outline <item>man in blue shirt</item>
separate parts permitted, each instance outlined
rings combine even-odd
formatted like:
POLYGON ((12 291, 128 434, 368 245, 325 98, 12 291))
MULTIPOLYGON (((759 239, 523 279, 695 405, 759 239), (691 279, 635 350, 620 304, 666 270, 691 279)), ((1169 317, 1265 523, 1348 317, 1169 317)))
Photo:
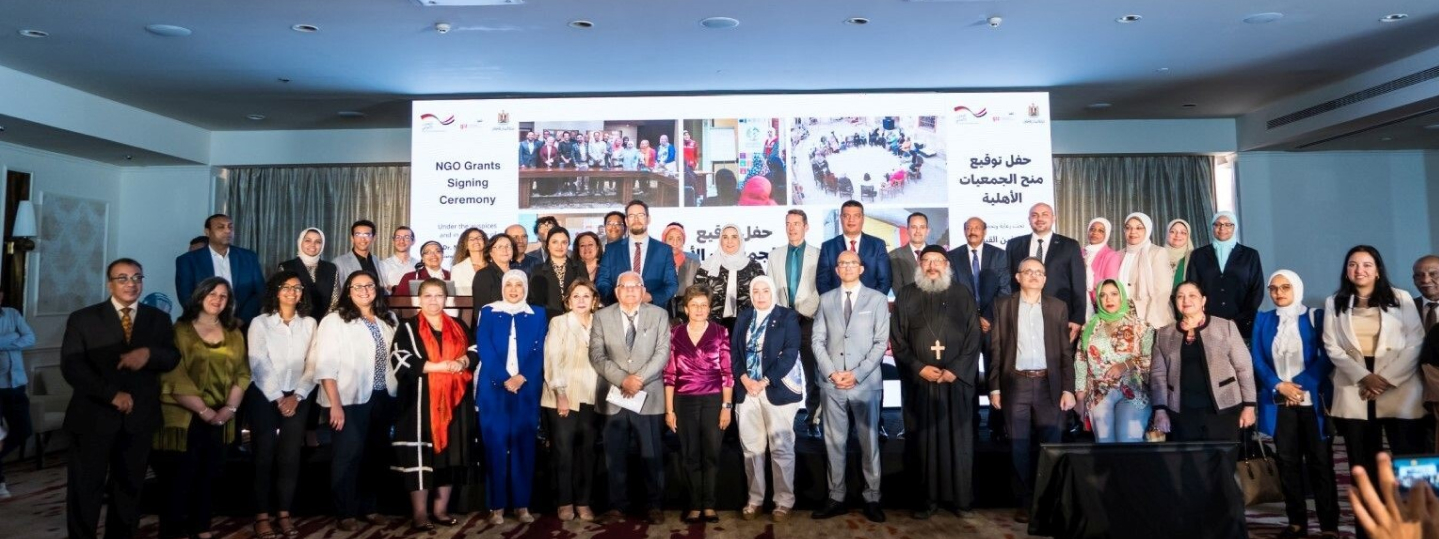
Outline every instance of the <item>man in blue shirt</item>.
MULTIPOLYGON (((0 443, 0 499, 10 498, 3 469, 3 459, 11 452, 23 446, 32 430, 29 401, 26 390, 28 381, 21 351, 33 347, 36 337, 18 310, 0 306, 0 415, 9 431, 0 443)), ((3 302, 4 292, 0 290, 0 302, 3 302)))

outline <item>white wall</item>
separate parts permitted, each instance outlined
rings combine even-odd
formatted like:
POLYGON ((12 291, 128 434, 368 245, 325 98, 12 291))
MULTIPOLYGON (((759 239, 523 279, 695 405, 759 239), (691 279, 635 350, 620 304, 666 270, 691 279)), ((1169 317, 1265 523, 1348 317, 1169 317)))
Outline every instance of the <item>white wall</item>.
POLYGON ((120 218, 117 256, 131 257, 144 265, 146 294, 160 292, 174 300, 176 317, 184 299, 177 298, 174 289, 174 259, 186 251, 190 239, 203 233, 204 219, 212 213, 211 168, 206 166, 185 166, 181 167, 133 167, 121 169, 120 218))
MULTIPOLYGON (((36 201, 37 222, 44 214, 41 192, 98 200, 110 203, 106 242, 106 258, 115 258, 121 211, 119 207, 121 169, 114 166, 0 142, 0 168, 32 174, 31 187, 31 199, 36 201)), ((26 297, 28 320, 37 337, 36 349, 26 354, 32 363, 48 364, 57 361, 66 315, 34 316, 36 301, 37 279, 32 277, 48 265, 65 263, 45 258, 52 249, 44 242, 37 242, 37 248, 28 258, 28 273, 26 297)), ((94 294, 95 302, 104 298, 102 275, 96 275, 94 294)))
POLYGON ((1237 157, 1241 242, 1260 250, 1266 274, 1278 269, 1292 269, 1305 280, 1307 305, 1316 306, 1337 288, 1345 252, 1357 243, 1374 245, 1384 258, 1392 283, 1412 292, 1411 263, 1423 254, 1435 252, 1435 240, 1439 238, 1434 206, 1439 190, 1439 155, 1418 151, 1384 152, 1243 152, 1237 157))
POLYGON ((1172 120, 1118 120, 1054 121, 1052 127, 1052 152, 1057 155, 1132 154, 1222 154, 1237 151, 1234 119, 1216 119, 1172 120))

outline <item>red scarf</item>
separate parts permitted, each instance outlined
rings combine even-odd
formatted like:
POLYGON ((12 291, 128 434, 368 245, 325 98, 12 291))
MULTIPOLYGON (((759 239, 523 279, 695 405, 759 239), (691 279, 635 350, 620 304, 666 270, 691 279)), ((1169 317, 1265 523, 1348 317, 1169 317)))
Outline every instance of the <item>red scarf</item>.
MULTIPOLYGON (((468 371, 463 370, 457 373, 439 372, 428 373, 430 384, 429 391, 430 425, 435 453, 441 453, 448 445, 448 426, 453 416, 453 410, 461 401, 473 375, 468 371)), ((428 362, 440 362, 458 359, 466 356, 469 343, 465 333, 460 325, 448 316, 444 316, 441 331, 442 342, 436 342, 428 319, 422 315, 418 317, 420 321, 420 335, 428 362)))

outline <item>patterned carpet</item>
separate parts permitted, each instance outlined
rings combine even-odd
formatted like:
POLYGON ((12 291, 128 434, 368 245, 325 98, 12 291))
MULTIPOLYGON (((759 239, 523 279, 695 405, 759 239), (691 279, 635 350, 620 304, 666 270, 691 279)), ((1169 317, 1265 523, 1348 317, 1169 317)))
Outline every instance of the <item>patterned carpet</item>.
MULTIPOLYGON (((806 511, 798 512, 790 521, 777 526, 765 518, 745 523, 734 512, 722 513, 722 523, 708 525, 680 523, 678 512, 668 512, 666 524, 652 527, 639 521, 606 526, 576 522, 561 522, 552 515, 542 515, 536 523, 525 525, 511 519, 503 526, 490 526, 476 513, 455 528, 442 528, 424 535, 410 534, 408 519, 393 519, 388 525, 364 527, 354 533, 335 531, 332 519, 325 517, 299 518, 296 523, 305 538, 383 539, 403 537, 444 538, 473 538, 628 539, 650 537, 676 539, 722 538, 769 539, 782 537, 799 539, 969 537, 985 539, 1012 539, 1027 536, 1026 525, 1013 521, 1012 509, 980 509, 964 519, 945 512, 927 521, 911 520, 907 511, 888 511, 888 523, 880 525, 870 523, 857 513, 826 521, 812 521, 806 511)), ((64 517, 65 476, 62 458, 52 458, 45 469, 36 471, 32 462, 7 466, 13 497, 0 503, 0 537, 65 538, 64 517)), ((1281 503, 1250 508, 1247 513, 1251 539, 1274 538, 1287 523, 1281 503)), ((245 539, 252 537, 249 518, 217 518, 214 529, 216 538, 245 539)), ((1341 486, 1341 533, 1352 538, 1353 516, 1344 493, 1346 487, 1341 486)), ((1335 444, 1340 486, 1348 484, 1349 474, 1342 444, 1335 444)), ((143 518, 141 537, 155 537, 157 527, 154 515, 143 518)), ((1311 509, 1309 529, 1317 533, 1318 521, 1311 509)))

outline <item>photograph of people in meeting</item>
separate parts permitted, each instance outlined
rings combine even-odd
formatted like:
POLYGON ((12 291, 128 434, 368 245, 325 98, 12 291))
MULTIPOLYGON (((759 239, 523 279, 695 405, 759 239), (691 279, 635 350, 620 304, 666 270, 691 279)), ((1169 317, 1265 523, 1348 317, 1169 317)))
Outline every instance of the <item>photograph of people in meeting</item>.
POLYGON ((796 192, 803 192, 803 204, 837 204, 850 199, 866 202, 876 202, 902 196, 907 200, 948 200, 946 155, 943 128, 934 116, 885 116, 875 117, 796 118, 788 131, 792 148, 790 168, 796 192))
POLYGON ((682 142, 685 168, 682 199, 685 207, 768 206, 789 204, 787 146, 779 136, 783 131, 781 118, 725 118, 720 119, 689 120, 683 121, 682 142))
POLYGON ((679 139, 679 120, 614 120, 606 121, 521 122, 519 130, 518 154, 520 173, 519 208, 599 209, 641 197, 654 206, 678 206, 683 152, 676 144, 679 139))

